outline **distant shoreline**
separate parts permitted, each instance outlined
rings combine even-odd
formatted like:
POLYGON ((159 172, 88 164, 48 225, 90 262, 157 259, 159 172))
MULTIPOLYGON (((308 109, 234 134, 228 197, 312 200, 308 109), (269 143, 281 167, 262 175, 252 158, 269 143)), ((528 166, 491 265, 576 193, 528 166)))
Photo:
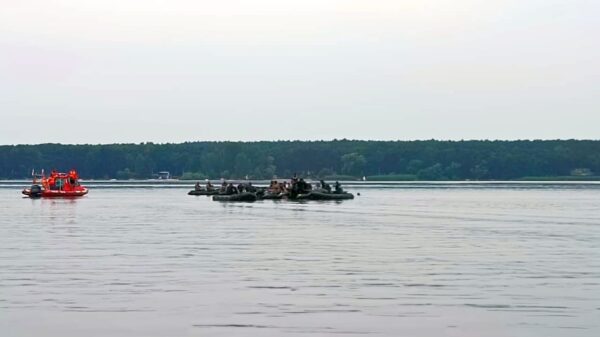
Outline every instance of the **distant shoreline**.
MULTIPOLYGON (((336 180, 331 180, 325 179, 326 182, 338 181, 344 184, 348 184, 358 186, 362 185, 385 184, 404 184, 408 185, 413 184, 462 184, 466 185, 471 184, 516 184, 539 183, 600 183, 600 178, 596 179, 553 179, 553 177, 536 177, 529 179, 499 180, 368 180, 364 181, 359 179, 347 180, 340 179, 336 180)), ((80 179, 84 183, 90 183, 109 184, 113 183, 120 184, 137 184, 176 185, 193 186, 197 182, 204 184, 206 180, 196 180, 174 179, 165 180, 147 179, 131 179, 127 180, 113 179, 80 179)), ((269 185, 270 179, 233 179, 224 179, 228 182, 236 183, 249 181, 255 184, 259 184, 269 185)), ((0 183, 19 184, 27 184, 31 183, 31 179, 23 178, 21 179, 0 179, 0 183)), ((314 179, 306 178, 307 182, 316 183, 321 179, 314 179)), ((222 179, 209 179, 213 184, 222 182, 222 179)), ((285 181, 290 179, 280 179, 273 180, 285 181)))
POLYGON ((83 178, 105 179, 116 178, 120 180, 175 177, 186 180, 197 180, 242 177, 252 180, 279 178, 288 178, 294 175, 311 179, 348 180, 366 179, 372 181, 592 181, 600 180, 600 141, 577 140, 469 141, 360 141, 340 140, 312 142, 292 141, 248 142, 194 142, 175 144, 153 144, 69 145, 53 144, 0 146, 0 178, 13 179, 29 176, 33 170, 50 170, 55 168, 63 172, 75 168, 83 178))

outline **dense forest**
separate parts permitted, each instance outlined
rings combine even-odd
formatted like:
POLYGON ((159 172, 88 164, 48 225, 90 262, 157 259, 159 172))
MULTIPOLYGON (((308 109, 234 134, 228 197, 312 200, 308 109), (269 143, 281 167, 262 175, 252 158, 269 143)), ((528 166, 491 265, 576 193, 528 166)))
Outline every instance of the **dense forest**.
POLYGON ((156 144, 152 143, 97 145, 69 145, 53 144, 0 146, 0 179, 17 179, 29 177, 33 169, 52 169, 67 170, 75 167, 84 179, 144 179, 154 177, 158 171, 169 171, 172 175, 183 179, 232 178, 269 179, 275 177, 289 177, 295 173, 307 177, 318 178, 323 177, 348 179, 366 176, 369 180, 507 180, 532 178, 593 179, 595 173, 600 173, 600 141, 562 140, 544 141, 372 141, 335 140, 329 141, 199 142, 190 142, 178 144, 156 144))

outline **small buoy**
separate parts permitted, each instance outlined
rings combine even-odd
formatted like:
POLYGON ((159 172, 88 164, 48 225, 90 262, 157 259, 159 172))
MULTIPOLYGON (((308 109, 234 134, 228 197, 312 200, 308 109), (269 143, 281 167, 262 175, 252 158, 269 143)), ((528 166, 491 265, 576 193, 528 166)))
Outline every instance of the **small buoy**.
POLYGON ((358 193, 357 192, 357 196, 360 196, 362 194, 358 193))

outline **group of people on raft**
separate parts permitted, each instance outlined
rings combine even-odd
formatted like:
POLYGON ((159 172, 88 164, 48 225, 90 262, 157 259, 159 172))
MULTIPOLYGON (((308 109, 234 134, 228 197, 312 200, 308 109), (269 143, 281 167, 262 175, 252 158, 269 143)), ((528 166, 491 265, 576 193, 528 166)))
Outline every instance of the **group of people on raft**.
MULTIPOLYGON (((309 193, 313 190, 313 186, 302 178, 298 178, 294 176, 289 185, 286 181, 282 184, 275 181, 276 180, 271 181, 271 186, 267 190, 267 192, 276 194, 281 193, 289 195, 292 197, 295 197, 300 194, 304 194, 309 193)), ((319 189, 327 193, 332 193, 332 189, 330 185, 325 182, 324 180, 320 180, 315 189, 319 189)), ((344 193, 344 192, 339 181, 336 181, 334 185, 334 189, 333 193, 340 194, 344 193)))
POLYGON ((217 192, 220 194, 224 194, 228 195, 241 193, 246 192, 258 192, 257 188, 253 186, 251 182, 238 184, 237 186, 232 183, 228 183, 224 179, 221 185, 218 189, 214 187, 210 181, 206 178, 206 186, 204 189, 198 181, 195 186, 195 191, 200 191, 217 192))
MULTIPOLYGON (((240 183, 236 186, 224 180, 219 188, 216 188, 207 178, 205 188, 198 181, 195 185, 195 191, 201 191, 214 192, 225 195, 230 195, 248 192, 254 193, 261 192, 273 195, 288 195, 293 198, 301 194, 305 194, 313 191, 313 186, 302 178, 294 176, 290 182, 286 181, 280 182, 276 180, 272 180, 266 189, 261 189, 253 186, 251 182, 240 183)), ((326 193, 342 194, 344 191, 339 181, 336 181, 333 188, 323 180, 321 180, 316 185, 315 189, 318 189, 326 193)))
POLYGON ((41 173, 39 173, 32 171, 33 181, 31 186, 22 190, 22 194, 23 194, 31 198, 50 197, 77 197, 85 195, 88 193, 88 189, 81 185, 77 171, 73 169, 66 173, 61 173, 56 170, 52 170, 48 176, 45 175, 43 169, 41 173))
POLYGON ((42 177, 42 184, 45 185, 44 187, 50 190, 59 190, 70 189, 79 186, 79 177, 76 171, 73 168, 68 174, 60 173, 56 170, 52 170, 48 178, 44 179, 42 177))

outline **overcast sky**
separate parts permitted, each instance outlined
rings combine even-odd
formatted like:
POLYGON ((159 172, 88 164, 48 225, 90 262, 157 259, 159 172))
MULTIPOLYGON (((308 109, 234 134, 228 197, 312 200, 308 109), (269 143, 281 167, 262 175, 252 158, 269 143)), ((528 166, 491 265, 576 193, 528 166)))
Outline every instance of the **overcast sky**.
POLYGON ((600 138, 600 1, 572 0, 238 0, 62 0, 0 0, 0 144, 59 142, 65 143, 172 142, 203 140, 354 139, 513 139, 600 138))

